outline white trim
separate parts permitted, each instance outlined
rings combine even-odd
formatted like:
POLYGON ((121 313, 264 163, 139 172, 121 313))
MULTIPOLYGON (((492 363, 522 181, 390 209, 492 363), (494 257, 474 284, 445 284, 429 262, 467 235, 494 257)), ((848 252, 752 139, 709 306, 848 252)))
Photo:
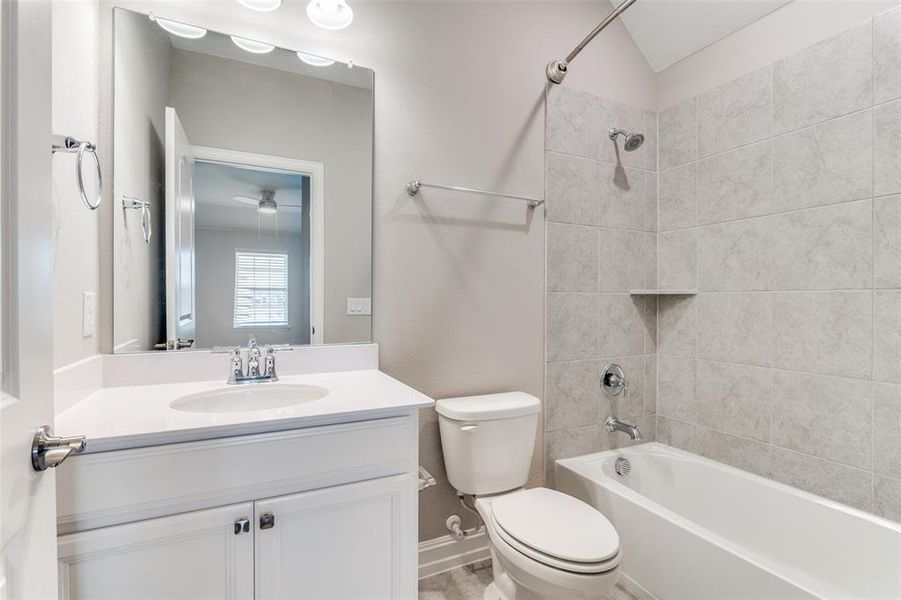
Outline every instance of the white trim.
POLYGON ((490 558, 490 551, 484 529, 459 541, 448 535, 419 543, 419 579, 447 571, 482 560, 490 558))
POLYGON ((324 270, 324 255, 325 251, 324 236, 325 221, 324 214, 324 163, 320 162, 278 156, 244 152, 204 146, 193 146, 195 160, 244 165, 302 173, 310 177, 310 219, 312 235, 310 250, 311 274, 311 326, 315 327, 315 332, 311 331, 311 344, 324 344, 324 305, 325 301, 324 270))

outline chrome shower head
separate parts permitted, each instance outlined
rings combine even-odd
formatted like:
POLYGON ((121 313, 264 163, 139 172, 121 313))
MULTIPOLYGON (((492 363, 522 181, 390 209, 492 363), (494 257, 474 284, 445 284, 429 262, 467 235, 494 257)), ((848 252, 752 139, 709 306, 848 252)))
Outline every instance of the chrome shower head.
POLYGON ((608 133, 610 139, 614 141, 621 135, 624 137, 624 148, 626 152, 631 152, 639 148, 644 143, 645 137, 643 134, 635 132, 628 132, 624 130, 615 128, 611 128, 608 133))

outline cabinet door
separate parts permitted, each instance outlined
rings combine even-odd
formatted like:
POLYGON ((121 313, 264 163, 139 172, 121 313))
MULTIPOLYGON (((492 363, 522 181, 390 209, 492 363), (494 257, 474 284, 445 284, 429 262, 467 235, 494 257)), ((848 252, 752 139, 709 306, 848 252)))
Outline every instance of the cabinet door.
POLYGON ((253 506, 250 502, 103 528, 59 537, 58 547, 60 599, 133 600, 251 600, 253 596, 253 506), (235 523, 243 518, 249 521, 247 531, 236 534, 235 523))
POLYGON ((255 503, 255 560, 256 600, 310 599, 321 600, 379 600, 417 597, 417 549, 416 480, 412 473, 280 497, 255 503))

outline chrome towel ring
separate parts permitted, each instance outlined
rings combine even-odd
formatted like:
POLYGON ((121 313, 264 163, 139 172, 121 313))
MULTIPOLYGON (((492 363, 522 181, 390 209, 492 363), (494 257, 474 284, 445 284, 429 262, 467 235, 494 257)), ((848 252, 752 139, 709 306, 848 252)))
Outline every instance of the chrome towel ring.
POLYGON ((135 198, 123 196, 122 201, 123 209, 140 209, 142 218, 142 230, 145 243, 149 245, 151 243, 152 229, 152 225, 150 207, 150 203, 146 201, 142 201, 135 198))
POLYGON ((90 142, 79 140, 70 136, 62 136, 54 135, 52 143, 52 149, 54 153, 59 152, 76 153, 76 180, 80 196, 84 204, 91 210, 96 210, 101 205, 102 189, 102 178, 100 162, 96 152, 96 145, 90 142), (82 168, 83 159, 86 152, 90 153, 95 162, 97 179, 98 185, 96 199, 92 202, 88 197, 85 189, 82 168))

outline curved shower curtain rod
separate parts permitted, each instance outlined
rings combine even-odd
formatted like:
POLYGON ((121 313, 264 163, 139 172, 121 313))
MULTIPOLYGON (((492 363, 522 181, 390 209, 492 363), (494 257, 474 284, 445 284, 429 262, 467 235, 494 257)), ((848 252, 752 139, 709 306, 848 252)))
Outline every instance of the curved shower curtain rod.
POLYGON ((563 80, 567 73, 568 66, 583 49, 604 29, 621 14, 638 0, 624 0, 569 53, 566 58, 552 61, 547 65, 546 72, 547 77, 550 82, 556 84, 560 84, 563 80))

